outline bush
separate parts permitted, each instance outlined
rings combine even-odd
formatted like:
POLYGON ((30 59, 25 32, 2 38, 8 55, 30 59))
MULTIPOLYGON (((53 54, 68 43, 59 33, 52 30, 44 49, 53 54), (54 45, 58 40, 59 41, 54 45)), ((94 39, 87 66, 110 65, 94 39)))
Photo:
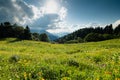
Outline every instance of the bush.
POLYGON ((10 57, 9 62, 18 62, 20 59, 20 57, 16 55, 14 55, 10 57))
POLYGON ((103 61, 104 59, 104 57, 102 56, 97 56, 93 57, 95 63, 98 63, 103 61))
POLYGON ((42 67, 41 69, 43 74, 42 75, 43 78, 47 80, 57 80, 60 76, 59 71, 52 69, 51 69, 48 67, 42 67))
POLYGON ((72 66, 79 67, 79 63, 77 61, 73 60, 69 60, 68 63, 69 66, 72 66))

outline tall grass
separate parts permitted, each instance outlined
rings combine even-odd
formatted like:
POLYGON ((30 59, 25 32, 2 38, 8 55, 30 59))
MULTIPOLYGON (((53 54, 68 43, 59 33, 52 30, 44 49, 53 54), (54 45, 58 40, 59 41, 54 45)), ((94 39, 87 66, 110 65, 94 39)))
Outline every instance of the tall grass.
POLYGON ((11 38, 7 38, 9 39, 1 40, 0 43, 0 80, 120 80, 120 40, 118 39, 111 40, 99 42, 84 43, 76 44, 54 44, 41 42, 22 40, 24 41, 16 41, 18 40, 11 38))

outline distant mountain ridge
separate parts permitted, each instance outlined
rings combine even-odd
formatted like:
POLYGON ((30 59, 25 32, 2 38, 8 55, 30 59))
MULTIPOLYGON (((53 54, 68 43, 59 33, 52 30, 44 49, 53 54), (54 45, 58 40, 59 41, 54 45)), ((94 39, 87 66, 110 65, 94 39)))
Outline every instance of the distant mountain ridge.
POLYGON ((71 33, 59 38, 59 39, 56 40, 56 42, 61 43, 67 43, 65 42, 69 43, 67 42, 72 43, 85 42, 100 41, 111 39, 118 38, 120 37, 120 23, 117 27, 116 25, 116 29, 115 27, 114 29, 112 24, 108 25, 104 26, 106 27, 99 27, 101 26, 97 27, 91 27, 79 29, 71 33))
POLYGON ((35 32, 41 34, 42 33, 46 33, 51 41, 58 39, 59 37, 48 32, 44 30, 41 30, 31 29, 31 32, 35 32))

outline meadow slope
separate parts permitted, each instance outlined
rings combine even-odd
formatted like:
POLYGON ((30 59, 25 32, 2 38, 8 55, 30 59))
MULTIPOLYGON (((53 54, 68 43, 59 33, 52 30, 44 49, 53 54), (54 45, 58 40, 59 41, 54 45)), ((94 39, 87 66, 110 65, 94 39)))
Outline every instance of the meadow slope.
POLYGON ((79 44, 55 44, 40 42, 23 40, 21 41, 11 38, 8 39, 0 40, 0 80, 120 80, 120 39, 109 40, 100 42, 81 43, 79 44))

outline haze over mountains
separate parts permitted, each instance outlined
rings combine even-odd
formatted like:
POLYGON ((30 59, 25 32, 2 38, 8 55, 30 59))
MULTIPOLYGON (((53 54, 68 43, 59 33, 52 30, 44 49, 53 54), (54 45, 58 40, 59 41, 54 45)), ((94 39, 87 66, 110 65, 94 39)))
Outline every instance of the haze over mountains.
POLYGON ((41 34, 42 33, 46 33, 51 41, 55 40, 59 38, 59 36, 57 36, 48 32, 44 30, 38 30, 32 29, 31 32, 34 33, 34 32, 37 33, 41 34))

